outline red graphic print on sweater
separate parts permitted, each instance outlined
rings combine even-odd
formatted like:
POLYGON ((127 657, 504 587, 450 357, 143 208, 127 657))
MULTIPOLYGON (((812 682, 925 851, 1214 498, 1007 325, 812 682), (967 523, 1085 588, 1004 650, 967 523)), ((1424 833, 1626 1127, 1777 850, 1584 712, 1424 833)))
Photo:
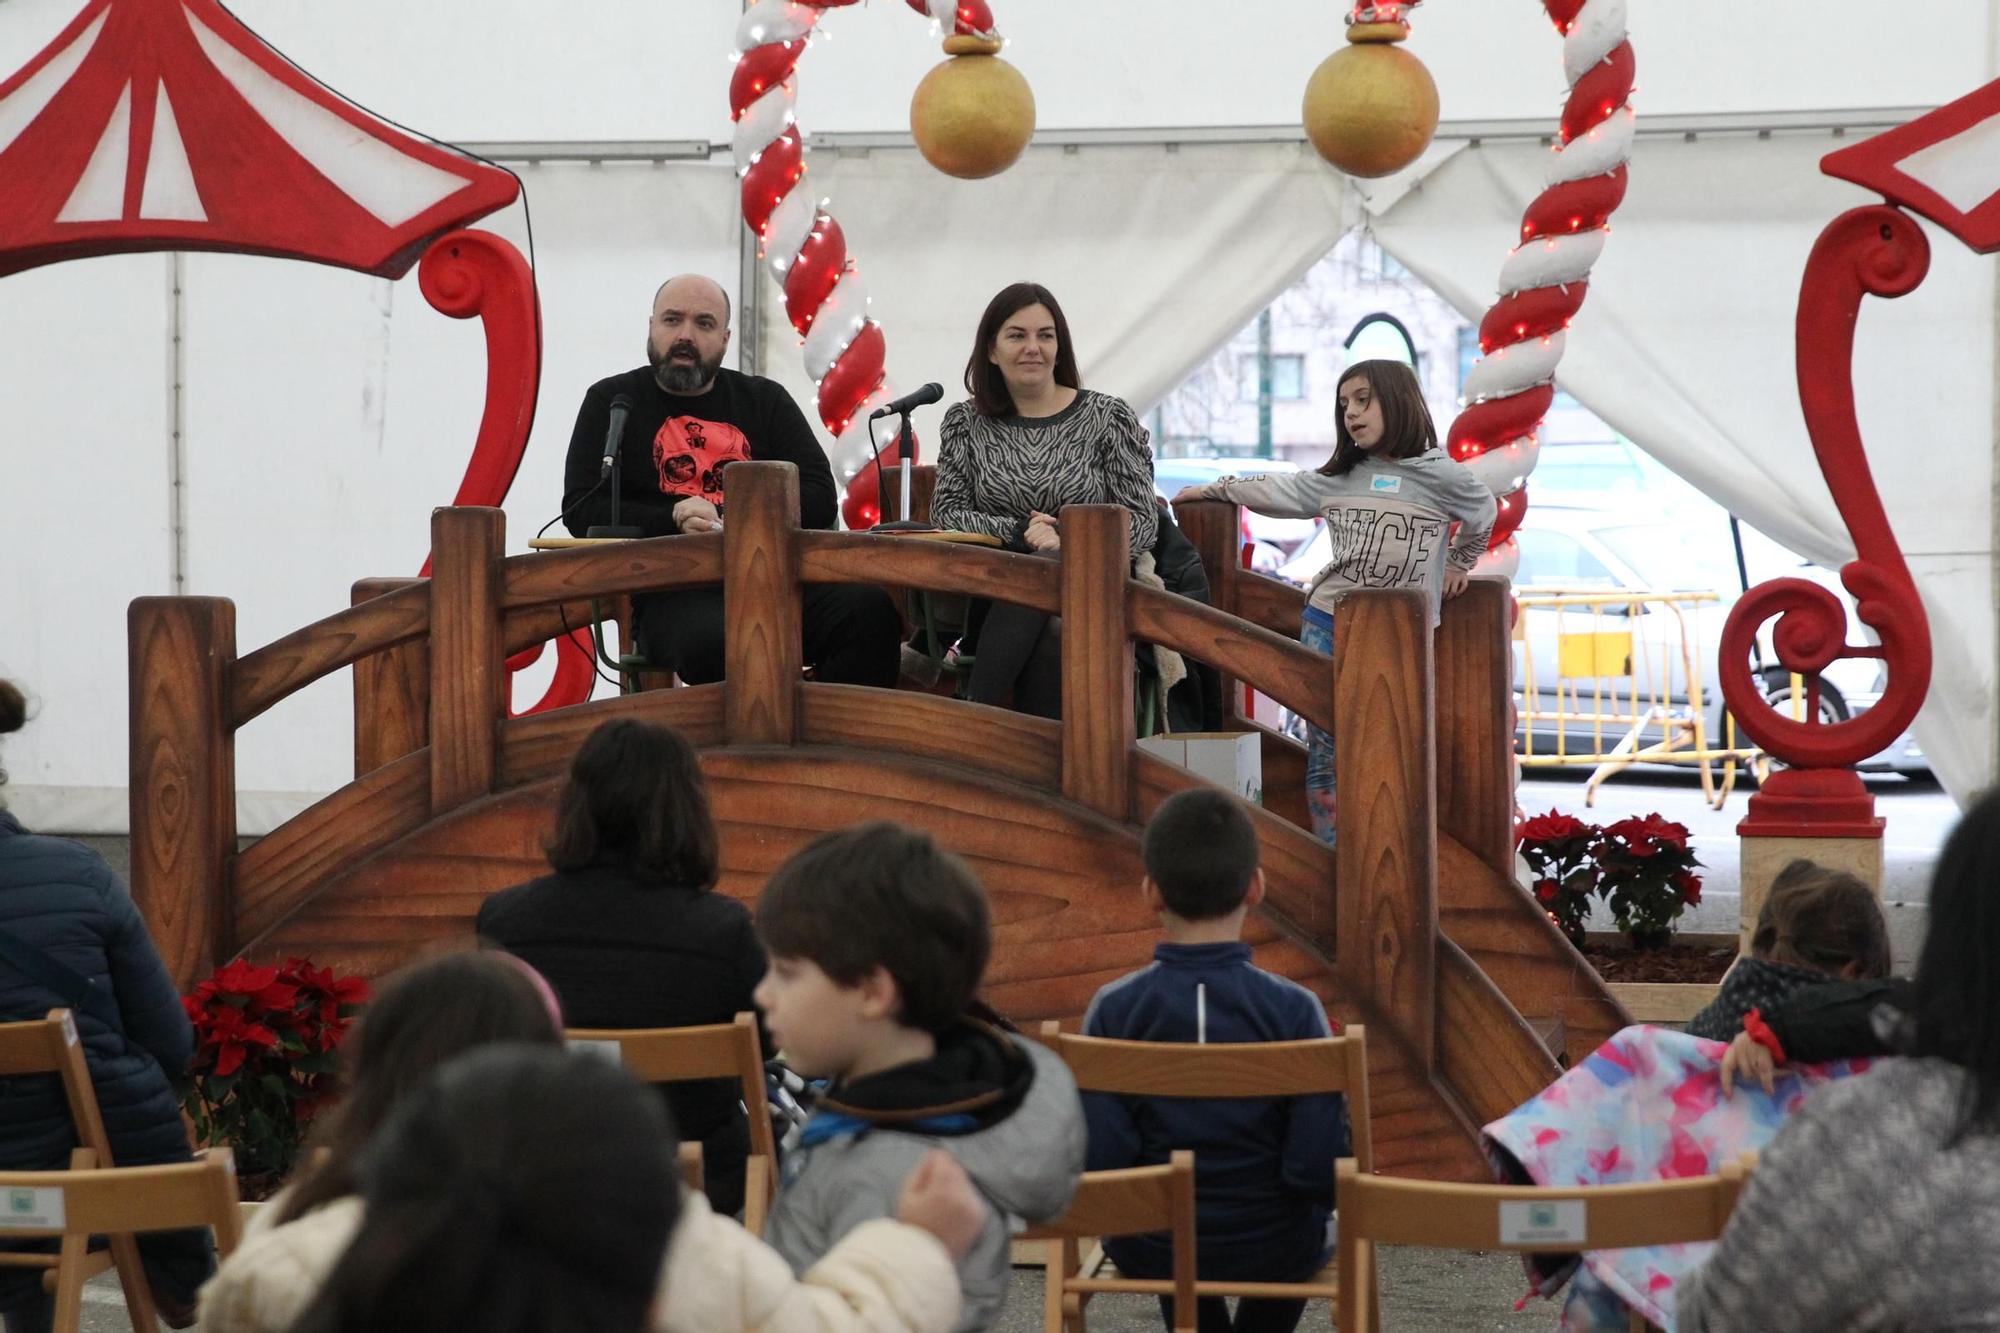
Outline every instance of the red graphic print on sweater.
POLYGON ((748 440, 736 426, 688 416, 668 417, 653 440, 652 455, 660 492, 669 495, 706 498, 720 509, 723 502, 722 472, 726 464, 751 457, 748 440))

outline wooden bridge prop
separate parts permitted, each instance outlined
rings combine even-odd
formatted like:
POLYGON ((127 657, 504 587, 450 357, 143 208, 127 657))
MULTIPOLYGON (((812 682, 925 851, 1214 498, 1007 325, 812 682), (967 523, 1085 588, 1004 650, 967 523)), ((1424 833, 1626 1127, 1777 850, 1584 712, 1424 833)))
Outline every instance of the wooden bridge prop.
POLYGON ((1506 584, 1476 579, 1432 636, 1418 592, 1357 593, 1339 607, 1335 665, 1296 644, 1302 592, 1239 568, 1236 508, 1209 501, 1180 508, 1212 581, 1212 608, 1127 578, 1127 513, 1113 505, 1066 508, 1060 561, 938 543, 798 529, 797 475, 789 465, 744 463, 727 471, 728 530, 506 558, 501 511, 461 507, 434 512, 432 579, 360 583, 353 606, 239 658, 231 602, 207 597, 139 598, 130 608, 133 889, 163 954, 182 985, 226 957, 306 953, 322 963, 378 974, 420 949, 469 938, 484 895, 546 871, 541 849, 568 761, 589 731, 614 716, 671 724, 699 747, 722 837, 722 892, 752 900, 773 868, 818 833, 877 816, 924 828, 971 863, 990 892, 996 939, 984 997, 1024 1028, 1049 1017, 1075 1021, 1098 985, 1148 962, 1158 931, 1138 899, 1140 831, 1160 801, 1202 780, 1136 747, 1129 644, 1151 641, 1224 670, 1226 699, 1246 683, 1338 736, 1338 854, 1306 831, 1302 746, 1264 730, 1265 808, 1256 815, 1269 893, 1247 933, 1258 963, 1314 989, 1337 1019, 1369 1025, 1376 1159, 1388 1173, 1484 1179, 1474 1130, 1524 1100, 1627 1021, 1592 970, 1512 880, 1510 668, 1506 584), (802 680, 798 592, 804 583, 859 583, 997 598, 1060 614, 1064 623, 1062 723, 929 695, 802 680), (726 682, 643 692, 512 719, 505 709, 503 659, 586 621, 595 599, 720 581, 725 591, 726 682), (235 732, 308 683, 354 668, 356 779, 240 852, 235 827, 235 732))

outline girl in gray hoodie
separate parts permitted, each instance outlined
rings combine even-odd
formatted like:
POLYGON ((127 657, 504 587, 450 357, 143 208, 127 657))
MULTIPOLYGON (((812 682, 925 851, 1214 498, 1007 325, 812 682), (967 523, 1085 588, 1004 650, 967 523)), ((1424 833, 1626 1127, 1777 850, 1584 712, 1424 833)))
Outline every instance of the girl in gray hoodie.
MULTIPOLYGON (((1300 638, 1305 647, 1331 656, 1334 605, 1355 588, 1420 588, 1427 595, 1433 627, 1438 621, 1442 598, 1458 595, 1486 547, 1497 509, 1493 494, 1477 476, 1444 452, 1412 369, 1393 361, 1368 360, 1349 368, 1339 384, 1335 451, 1326 464, 1314 471, 1222 479, 1182 490, 1174 500, 1228 500, 1270 517, 1324 518, 1331 538, 1330 561, 1311 583, 1300 638)), ((1306 796, 1316 835, 1331 846, 1335 840, 1333 738, 1316 727, 1309 729, 1306 796)))

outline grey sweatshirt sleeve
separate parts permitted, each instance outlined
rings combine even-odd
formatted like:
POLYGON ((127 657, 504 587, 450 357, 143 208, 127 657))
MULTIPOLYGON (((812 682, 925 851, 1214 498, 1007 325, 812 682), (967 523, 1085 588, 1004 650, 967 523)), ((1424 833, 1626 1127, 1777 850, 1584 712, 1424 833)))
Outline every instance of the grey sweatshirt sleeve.
POLYGON ((1425 470, 1449 516, 1460 524, 1447 554, 1447 566, 1462 571, 1470 571, 1487 549, 1497 512, 1497 501, 1487 486, 1470 469, 1440 453, 1425 470))
POLYGON ((1317 472, 1301 471, 1292 473, 1272 472, 1249 478, 1226 477, 1192 488, 1201 498, 1232 501, 1260 514, 1273 517, 1306 519, 1320 516, 1325 489, 1324 480, 1317 472))

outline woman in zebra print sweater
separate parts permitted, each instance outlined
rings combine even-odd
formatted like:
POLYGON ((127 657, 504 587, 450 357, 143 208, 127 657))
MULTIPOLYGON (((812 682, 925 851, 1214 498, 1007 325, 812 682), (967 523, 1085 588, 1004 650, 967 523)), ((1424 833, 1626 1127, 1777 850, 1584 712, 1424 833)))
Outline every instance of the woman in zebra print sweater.
MULTIPOLYGON (((931 521, 942 529, 983 533, 999 538, 1012 550, 1052 554, 1061 548, 1059 512, 1065 504, 1120 503, 1130 511, 1133 558, 1151 550, 1159 527, 1149 437, 1127 402, 1082 388, 1067 323, 1055 298, 1040 284, 1016 283, 997 293, 982 316, 964 380, 971 397, 949 409, 943 421, 931 521)), ((1060 716, 1060 620, 1043 612, 996 602, 968 628, 967 641, 978 641, 968 696, 976 702, 1004 704, 1046 717, 1060 716)))

